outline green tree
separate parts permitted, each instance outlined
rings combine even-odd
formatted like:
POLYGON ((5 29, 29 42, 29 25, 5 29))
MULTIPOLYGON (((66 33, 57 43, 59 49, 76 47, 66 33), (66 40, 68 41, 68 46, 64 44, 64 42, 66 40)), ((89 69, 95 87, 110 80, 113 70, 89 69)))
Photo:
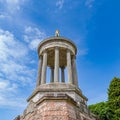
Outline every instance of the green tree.
POLYGON ((108 90, 108 101, 106 102, 102 102, 92 105, 89 106, 89 108, 91 111, 93 113, 98 116, 101 120, 120 120, 120 78, 115 77, 111 80, 108 90))
POLYGON ((99 120, 110 120, 112 117, 113 113, 111 109, 109 107, 107 102, 101 102, 93 105, 89 105, 89 107, 90 111, 96 115, 101 119, 99 120))
POLYGON ((113 112, 113 120, 120 120, 120 78, 114 77, 110 83, 108 90, 108 104, 110 108, 113 112))

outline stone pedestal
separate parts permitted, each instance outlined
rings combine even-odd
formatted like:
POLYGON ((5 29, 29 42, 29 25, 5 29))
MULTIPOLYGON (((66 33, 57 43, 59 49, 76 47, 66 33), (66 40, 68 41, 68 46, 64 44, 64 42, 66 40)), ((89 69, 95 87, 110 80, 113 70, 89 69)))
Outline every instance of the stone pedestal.
POLYGON ((29 104, 28 105, 23 114, 17 119, 15 120, 97 120, 90 112, 87 107, 86 102, 87 102, 87 98, 83 95, 80 89, 75 86, 71 84, 59 83, 53 83, 49 84, 44 84, 39 87, 37 87, 32 94, 28 99, 29 104))
POLYGON ((94 118, 88 113, 89 114, 84 114, 84 112, 83 112, 79 109, 79 105, 69 96, 66 94, 55 94, 57 95, 51 94, 47 94, 41 98, 36 104, 32 103, 31 104, 32 107, 28 108, 28 112, 29 110, 28 114, 26 109, 25 113, 26 112, 23 116, 21 116, 20 120, 97 120, 94 118))

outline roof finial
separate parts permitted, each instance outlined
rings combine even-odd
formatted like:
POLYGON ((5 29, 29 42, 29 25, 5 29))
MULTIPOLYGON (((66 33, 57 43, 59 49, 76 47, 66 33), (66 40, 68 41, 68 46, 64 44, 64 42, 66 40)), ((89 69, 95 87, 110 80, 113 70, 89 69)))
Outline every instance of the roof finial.
POLYGON ((56 30, 55 32, 55 36, 58 37, 59 37, 59 30, 56 30))

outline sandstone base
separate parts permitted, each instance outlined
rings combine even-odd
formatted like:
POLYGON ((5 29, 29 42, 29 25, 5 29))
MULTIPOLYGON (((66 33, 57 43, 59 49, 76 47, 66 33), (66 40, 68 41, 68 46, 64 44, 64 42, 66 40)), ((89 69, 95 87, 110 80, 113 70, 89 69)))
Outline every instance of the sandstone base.
MULTIPOLYGON (((32 111, 25 111, 23 116, 20 116, 18 119, 19 120, 96 120, 95 117, 94 117, 88 113, 84 113, 79 109, 79 105, 78 107, 77 104, 72 98, 65 94, 59 94, 55 96, 49 94, 41 98, 40 101, 37 102, 36 107, 35 105, 34 108, 35 109, 27 108, 31 110, 32 111)), ((30 104, 32 105, 32 103, 30 104)), ((34 102, 33 104, 34 105, 34 102)), ((16 119, 17 120, 17 117, 16 119)))

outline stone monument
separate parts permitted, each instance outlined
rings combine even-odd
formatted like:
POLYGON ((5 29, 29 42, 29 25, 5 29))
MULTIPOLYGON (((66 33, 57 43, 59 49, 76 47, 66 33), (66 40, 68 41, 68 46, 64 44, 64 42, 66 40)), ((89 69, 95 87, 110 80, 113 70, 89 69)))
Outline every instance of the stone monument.
POLYGON ((38 45, 38 54, 39 58, 38 75, 37 80, 36 87, 31 96, 27 99, 28 103, 28 105, 23 114, 15 118, 15 120, 97 120, 95 116, 91 114, 87 107, 87 99, 82 93, 82 92, 78 86, 78 81, 76 65, 76 59, 77 49, 75 44, 70 40, 59 36, 59 31, 57 30, 54 37, 51 37, 44 40, 38 45), (48 67, 50 71, 50 76, 47 76, 47 71, 48 67), (46 79, 46 76, 48 78, 50 79, 46 79))

